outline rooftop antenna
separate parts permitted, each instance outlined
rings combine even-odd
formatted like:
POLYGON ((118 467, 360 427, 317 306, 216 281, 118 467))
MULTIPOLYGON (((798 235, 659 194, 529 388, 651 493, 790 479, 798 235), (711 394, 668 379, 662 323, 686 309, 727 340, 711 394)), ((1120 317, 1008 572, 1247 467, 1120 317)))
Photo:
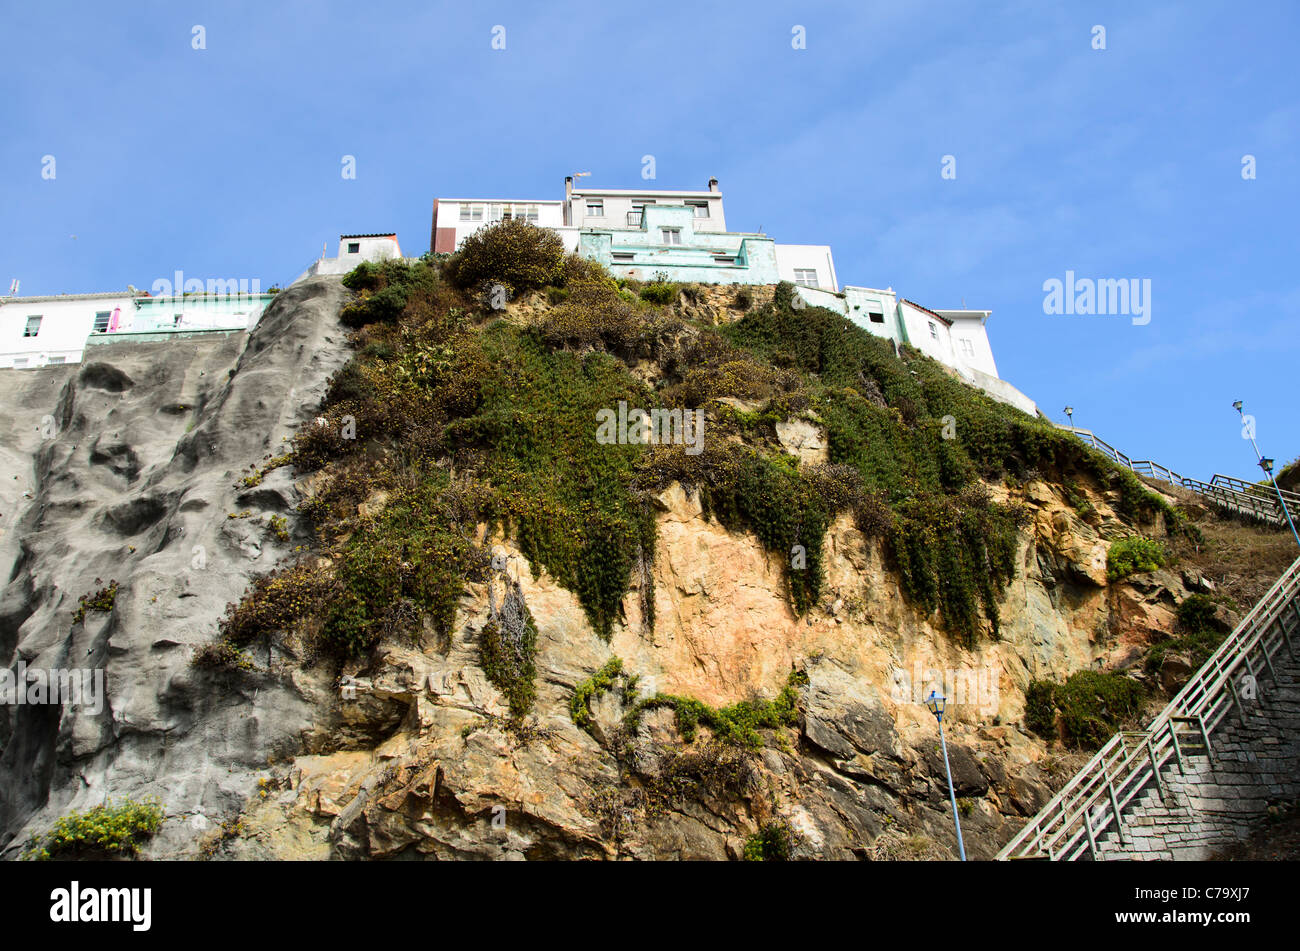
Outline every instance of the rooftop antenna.
POLYGON ((17 296, 20 285, 19 279, 12 279, 8 296, 17 296))

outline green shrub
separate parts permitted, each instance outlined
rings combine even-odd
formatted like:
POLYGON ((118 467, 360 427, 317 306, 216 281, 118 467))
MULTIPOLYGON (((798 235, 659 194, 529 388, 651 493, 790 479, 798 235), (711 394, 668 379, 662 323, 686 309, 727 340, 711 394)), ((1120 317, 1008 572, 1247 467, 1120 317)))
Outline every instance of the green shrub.
POLYGON ((1204 664, 1224 640, 1229 632, 1216 615, 1217 603, 1211 597, 1201 594, 1194 594, 1181 601, 1176 612, 1176 637, 1153 646, 1147 656, 1143 667, 1150 673, 1154 673, 1160 669, 1167 654, 1172 653, 1186 654, 1191 668, 1197 669, 1204 664))
POLYGON ((1054 681, 1032 680, 1028 686, 1025 696, 1025 724, 1028 729, 1046 738, 1056 738, 1056 729, 1055 692, 1057 685, 1054 681))
MULTIPOLYGON (((108 585, 101 588, 93 594, 79 596, 79 605, 72 615, 74 624, 84 622, 87 611, 94 611, 109 612, 113 610, 119 586, 116 580, 111 580, 108 585)), ((100 584, 102 579, 96 578, 95 583, 100 584)))
POLYGON ((419 616, 428 614, 438 635, 449 637, 457 605, 466 580, 480 575, 488 561, 486 554, 466 535, 465 523, 474 524, 490 505, 490 493, 474 483, 451 483, 440 470, 415 469, 406 474, 411 486, 395 491, 378 514, 360 523, 348 539, 336 566, 334 593, 326 606, 322 642, 335 655, 357 657, 385 637, 419 638, 421 631, 419 616))
POLYGON ((116 805, 108 802, 82 813, 72 813, 57 820, 48 833, 33 842, 25 857, 37 860, 64 859, 91 859, 123 855, 132 856, 138 854, 142 841, 157 832, 164 820, 162 809, 156 800, 147 799, 139 802, 126 801, 116 805))
POLYGON ((536 626, 523 598, 518 582, 508 581, 505 601, 497 611, 494 599, 491 618, 481 631, 479 640, 482 668, 486 677, 503 692, 508 701, 512 719, 520 720, 531 710, 535 697, 535 679, 536 673, 534 657, 537 633, 536 626))
POLYGON ((565 254, 561 240, 555 232, 531 224, 521 219, 510 219, 478 230, 464 239, 456 253, 444 264, 444 271, 452 282, 462 288, 476 288, 498 282, 513 294, 554 284, 561 278, 565 268, 565 254))
POLYGON ((743 856, 746 861, 790 861, 794 845, 794 834, 788 823, 781 821, 765 822, 757 832, 750 836, 745 843, 743 856))
POLYGON ((1109 548, 1107 556, 1107 575, 1110 581, 1116 581, 1134 574, 1155 571, 1168 563, 1168 554, 1164 547, 1152 540, 1138 536, 1133 536, 1114 541, 1109 548))
POLYGON ((1176 621, 1179 629, 1185 633, 1193 633, 1204 630, 1217 628, 1219 624, 1216 615, 1218 605, 1212 598, 1203 594, 1192 594, 1183 600, 1176 609, 1176 621))
POLYGON ((745 700, 721 709, 712 707, 694 698, 658 693, 637 703, 627 715, 628 725, 634 728, 645 710, 668 707, 674 710, 677 729, 686 743, 693 743, 700 725, 708 727, 718 741, 739 746, 755 748, 763 744, 759 729, 775 729, 798 724, 798 689, 808 684, 807 675, 800 671, 792 671, 785 685, 774 700, 745 700))
POLYGON ((1032 681, 1026 693, 1026 726, 1048 739, 1055 737, 1058 717, 1066 746, 1085 749, 1099 749, 1126 723, 1140 712, 1143 690, 1138 682, 1122 674, 1091 671, 1079 671, 1069 677, 1064 684, 1048 681, 1032 681))
POLYGON ((652 282, 641 286, 638 293, 640 298, 656 305, 665 306, 676 302, 681 291, 679 285, 661 282, 652 282))
POLYGON ((251 671, 254 666, 252 659, 246 652, 225 639, 203 645, 197 649, 190 663, 193 668, 204 670, 231 671, 251 671))
POLYGON ((327 582, 320 573, 303 564, 277 569, 254 580, 252 588, 240 602, 229 604, 219 626, 222 640, 235 648, 245 647, 258 638, 289 629, 298 621, 311 615, 325 601, 327 582))
POLYGON ((570 701, 570 713, 572 721, 581 728, 590 732, 592 721, 591 703, 597 698, 612 689, 619 677, 623 675, 623 667, 621 659, 615 655, 590 678, 578 684, 570 701))

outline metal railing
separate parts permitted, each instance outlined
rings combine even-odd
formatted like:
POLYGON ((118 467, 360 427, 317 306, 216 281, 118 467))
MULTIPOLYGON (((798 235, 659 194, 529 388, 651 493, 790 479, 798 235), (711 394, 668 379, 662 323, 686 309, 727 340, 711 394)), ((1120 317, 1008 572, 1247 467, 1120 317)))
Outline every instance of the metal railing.
MULTIPOLYGON (((1209 483, 1186 477, 1151 460, 1134 460, 1099 438, 1091 431, 1070 426, 1058 427, 1073 433, 1086 443, 1112 460, 1138 474, 1163 481, 1190 490, 1222 508, 1275 525, 1285 525, 1286 521, 1277 494, 1270 487, 1215 473, 1209 483)), ((1294 518, 1300 518, 1300 494, 1282 491, 1281 495, 1294 518)))
POLYGON ((1113 737, 996 856, 998 860, 1034 858, 1071 861, 1087 855, 1098 858, 1098 839, 1112 827, 1121 846, 1126 842, 1123 824, 1124 809, 1151 785, 1163 799, 1168 794, 1160 772, 1172 761, 1183 773, 1188 755, 1211 755, 1210 737, 1231 710, 1243 714, 1236 680, 1247 673, 1256 679, 1266 671, 1276 680, 1272 658, 1284 645, 1294 659, 1300 629, 1300 562, 1298 558, 1144 731, 1120 733, 1113 737))

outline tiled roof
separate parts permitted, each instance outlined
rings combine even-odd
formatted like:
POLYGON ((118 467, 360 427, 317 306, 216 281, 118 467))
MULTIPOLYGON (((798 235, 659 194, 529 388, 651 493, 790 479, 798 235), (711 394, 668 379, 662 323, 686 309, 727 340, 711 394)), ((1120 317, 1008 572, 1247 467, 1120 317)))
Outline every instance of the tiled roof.
POLYGON ((903 302, 934 317, 949 326, 953 325, 951 320, 934 311, 906 298, 902 298, 903 302))

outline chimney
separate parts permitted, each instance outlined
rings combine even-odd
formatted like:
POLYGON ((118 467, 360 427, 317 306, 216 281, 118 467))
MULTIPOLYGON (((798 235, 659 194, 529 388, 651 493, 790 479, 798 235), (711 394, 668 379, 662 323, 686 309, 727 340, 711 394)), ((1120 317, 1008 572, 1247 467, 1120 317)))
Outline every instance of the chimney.
POLYGON ((573 188, 573 176, 566 176, 565 181, 565 197, 566 201, 571 199, 573 188))
POLYGON ((719 185, 718 181, 715 176, 709 179, 708 185, 709 191, 714 192, 719 192, 719 185))

